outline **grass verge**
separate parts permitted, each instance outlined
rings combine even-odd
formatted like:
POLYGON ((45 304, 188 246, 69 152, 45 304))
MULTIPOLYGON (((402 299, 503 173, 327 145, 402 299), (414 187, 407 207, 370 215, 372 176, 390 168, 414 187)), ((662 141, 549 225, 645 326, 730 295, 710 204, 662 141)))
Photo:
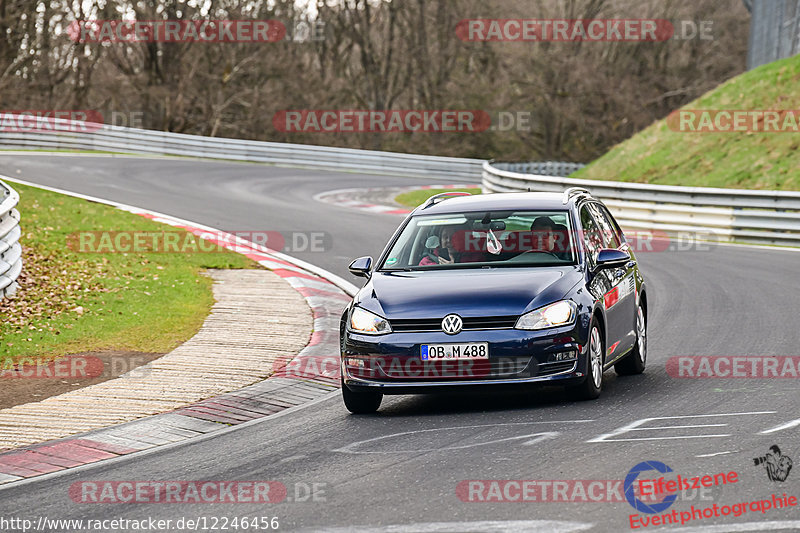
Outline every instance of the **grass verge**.
MULTIPOLYGON (((796 169, 800 167, 800 133, 731 132, 717 133, 681 132, 670 129, 666 119, 654 124, 614 148, 591 164, 570 176, 576 178, 617 180, 643 183, 734 188, 789 190, 800 190, 800 175, 796 169)), ((761 66, 732 79, 682 108, 691 110, 800 110, 800 55, 761 66)))
POLYGON ((471 194, 481 194, 481 190, 478 186, 474 188, 452 189, 427 189, 415 190, 403 193, 394 198, 396 202, 404 206, 414 208, 418 206, 434 195, 446 192, 467 192, 471 194))
POLYGON ((210 253, 81 253, 68 247, 68 238, 77 232, 120 231, 162 232, 166 230, 184 232, 115 208, 27 186, 10 183, 20 193, 20 204, 24 269, 20 279, 21 288, 14 299, 0 301, 0 354, 14 358, 35 356, 47 359, 67 354, 110 349, 166 353, 196 333, 202 325, 213 303, 212 281, 201 273, 207 268, 257 268, 257 264, 241 255, 226 251, 210 253))

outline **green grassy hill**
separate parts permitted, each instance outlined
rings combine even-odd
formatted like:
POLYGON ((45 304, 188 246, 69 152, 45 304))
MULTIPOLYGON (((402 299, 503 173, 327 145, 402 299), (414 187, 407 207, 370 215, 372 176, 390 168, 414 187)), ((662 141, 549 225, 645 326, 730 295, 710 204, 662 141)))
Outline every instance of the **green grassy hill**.
MULTIPOLYGON (((578 178, 617 180, 644 183, 756 189, 800 190, 800 132, 781 132, 777 133, 749 132, 702 133, 677 131, 677 121, 671 122, 672 129, 666 119, 655 123, 626 141, 616 146, 603 156, 570 176, 578 178)), ((800 117, 800 55, 759 67, 730 80, 682 108, 688 110, 795 110, 800 117)))

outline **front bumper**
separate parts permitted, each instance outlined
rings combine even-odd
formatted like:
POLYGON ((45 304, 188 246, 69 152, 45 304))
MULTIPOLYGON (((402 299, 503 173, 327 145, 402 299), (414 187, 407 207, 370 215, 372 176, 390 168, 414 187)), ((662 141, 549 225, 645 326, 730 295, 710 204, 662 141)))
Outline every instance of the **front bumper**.
POLYGON ((376 390, 386 394, 399 394, 478 387, 510 387, 535 383, 564 385, 586 379, 587 360, 585 336, 577 325, 538 331, 504 329, 463 331, 456 335, 448 335, 440 331, 416 332, 396 332, 379 336, 363 335, 348 331, 344 333, 341 368, 344 384, 352 390, 376 390), (429 344, 474 343, 487 342, 489 349, 488 360, 450 360, 434 363, 421 361, 421 345, 429 344), (572 352, 573 359, 556 360, 556 354, 572 352))

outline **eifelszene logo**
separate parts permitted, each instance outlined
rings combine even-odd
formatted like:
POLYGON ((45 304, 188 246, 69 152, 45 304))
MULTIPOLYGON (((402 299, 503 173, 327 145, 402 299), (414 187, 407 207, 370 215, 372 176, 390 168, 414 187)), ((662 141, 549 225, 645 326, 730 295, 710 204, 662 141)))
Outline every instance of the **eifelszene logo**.
POLYGON ((791 470, 793 464, 791 458, 782 454, 780 448, 776 445, 772 445, 764 456, 758 457, 753 459, 755 467, 763 464, 770 481, 777 481, 782 482, 786 480, 791 470))
POLYGON ((627 500, 637 511, 652 514, 657 514, 669 508, 677 500, 677 494, 670 494, 664 497, 662 501, 654 503, 646 503, 637 497, 635 493, 635 485, 639 475, 643 472, 654 470, 660 473, 668 473, 673 471, 670 467, 663 463, 658 461, 645 461, 634 466, 627 475, 624 481, 624 493, 627 500))

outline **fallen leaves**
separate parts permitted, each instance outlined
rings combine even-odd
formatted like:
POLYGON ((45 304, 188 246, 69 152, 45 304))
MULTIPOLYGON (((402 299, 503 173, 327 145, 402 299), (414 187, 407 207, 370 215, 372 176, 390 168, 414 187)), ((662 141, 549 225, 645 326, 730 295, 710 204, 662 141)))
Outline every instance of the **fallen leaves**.
POLYGON ((109 291, 99 283, 98 277, 104 275, 105 263, 94 261, 77 259, 61 252, 47 251, 35 245, 23 247, 23 269, 18 279, 20 287, 13 299, 0 300, 0 313, 6 326, 10 325, 15 326, 17 331, 28 330, 46 330, 58 335, 60 332, 50 325, 50 320, 69 311, 82 317, 86 311, 80 300, 87 294, 109 291))

